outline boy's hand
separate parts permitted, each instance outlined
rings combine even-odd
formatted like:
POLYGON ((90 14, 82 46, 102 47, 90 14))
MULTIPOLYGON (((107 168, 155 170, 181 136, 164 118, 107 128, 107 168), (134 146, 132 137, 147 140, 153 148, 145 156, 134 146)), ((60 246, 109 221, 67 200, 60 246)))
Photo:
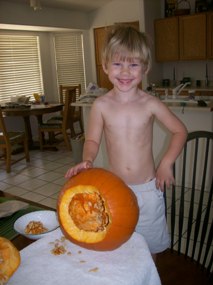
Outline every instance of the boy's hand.
POLYGON ((156 173, 156 187, 162 191, 164 191, 164 185, 165 183, 166 187, 170 187, 171 184, 175 184, 175 180, 173 174, 172 167, 169 167, 165 165, 160 165, 157 170, 156 173))
POLYGON ((87 160, 85 161, 84 161, 76 165, 68 170, 65 175, 65 178, 70 178, 75 175, 76 175, 80 172, 86 169, 92 168, 93 166, 92 162, 88 160, 87 160))

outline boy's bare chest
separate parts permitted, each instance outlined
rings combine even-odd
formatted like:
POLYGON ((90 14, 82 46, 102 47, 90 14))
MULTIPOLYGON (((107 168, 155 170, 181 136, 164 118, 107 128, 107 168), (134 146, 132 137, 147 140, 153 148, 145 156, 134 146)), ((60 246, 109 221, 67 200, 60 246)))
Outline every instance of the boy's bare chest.
POLYGON ((137 106, 133 105, 135 106, 124 106, 114 107, 108 108, 108 109, 104 114, 104 121, 106 126, 111 127, 116 127, 116 128, 120 127, 124 127, 141 128, 147 126, 150 122, 152 116, 151 115, 149 111, 145 108, 141 106, 137 106))

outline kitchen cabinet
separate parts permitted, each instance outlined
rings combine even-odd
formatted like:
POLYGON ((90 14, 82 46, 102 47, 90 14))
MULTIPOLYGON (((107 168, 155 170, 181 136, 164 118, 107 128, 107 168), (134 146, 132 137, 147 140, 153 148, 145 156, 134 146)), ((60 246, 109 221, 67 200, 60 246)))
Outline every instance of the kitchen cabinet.
POLYGON ((107 32, 110 27, 110 26, 106 27, 96 28, 94 30, 95 52, 96 66, 97 78, 97 82, 98 86, 102 88, 107 88, 109 91, 112 87, 112 85, 108 78, 108 77, 103 70, 102 66, 101 55, 107 32))
POLYGON ((179 41, 178 34, 179 30, 178 25, 178 17, 170 17, 172 18, 159 19, 155 20, 154 24, 155 32, 155 52, 156 60, 159 61, 175 61, 179 59, 179 41))
POLYGON ((207 13, 207 55, 208 59, 213 59, 213 12, 209 12, 211 13, 207 13))
POLYGON ((179 42, 180 56, 180 60, 197 60, 206 59, 206 30, 207 32, 206 25, 206 15, 207 14, 204 13, 200 14, 196 14, 188 16, 183 16, 179 17, 179 42))
POLYGON ((213 47, 212 40, 208 39, 210 34, 212 39, 212 13, 208 14, 209 13, 201 13, 199 14, 173 17, 169 18, 155 20, 154 24, 155 26, 155 39, 156 61, 162 62, 165 61, 188 60, 201 60, 206 59, 213 56, 212 45, 213 47), (207 56, 207 44, 209 52, 207 56))
MULTIPOLYGON (((108 77, 103 70, 102 65, 101 59, 101 55, 103 47, 108 31, 112 26, 105 26, 107 27, 103 27, 95 28, 94 31, 95 53, 96 66, 97 78, 97 83, 99 87, 106 88, 109 90, 112 88, 112 85, 108 78, 108 77)), ((117 24, 122 25, 127 25, 132 26, 139 30, 139 23, 137 20, 136 22, 120 23, 117 24)))

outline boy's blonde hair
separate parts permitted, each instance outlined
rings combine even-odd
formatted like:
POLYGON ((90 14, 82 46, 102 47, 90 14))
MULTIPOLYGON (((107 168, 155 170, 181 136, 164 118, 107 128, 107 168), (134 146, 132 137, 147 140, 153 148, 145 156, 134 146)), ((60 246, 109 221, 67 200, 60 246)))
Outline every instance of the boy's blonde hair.
POLYGON ((110 62, 114 56, 118 56, 120 60, 125 60, 125 59, 130 61, 134 58, 140 59, 144 66, 144 72, 148 73, 151 67, 151 53, 150 48, 147 37, 144 33, 138 31, 134 28, 130 26, 120 25, 116 25, 110 29, 106 38, 106 41, 102 51, 102 64, 106 66, 108 62, 110 62))

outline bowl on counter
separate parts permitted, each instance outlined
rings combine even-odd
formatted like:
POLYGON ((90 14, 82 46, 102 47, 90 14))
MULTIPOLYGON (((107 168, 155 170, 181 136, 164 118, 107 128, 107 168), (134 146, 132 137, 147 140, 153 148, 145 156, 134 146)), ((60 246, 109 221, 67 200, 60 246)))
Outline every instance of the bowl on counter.
POLYGON ((42 238, 49 234, 51 232, 57 229, 59 226, 57 215, 55 211, 47 210, 39 210, 41 211, 37 211, 31 212, 22 216, 15 221, 14 226, 15 231, 24 236, 30 239, 35 240, 42 238))

